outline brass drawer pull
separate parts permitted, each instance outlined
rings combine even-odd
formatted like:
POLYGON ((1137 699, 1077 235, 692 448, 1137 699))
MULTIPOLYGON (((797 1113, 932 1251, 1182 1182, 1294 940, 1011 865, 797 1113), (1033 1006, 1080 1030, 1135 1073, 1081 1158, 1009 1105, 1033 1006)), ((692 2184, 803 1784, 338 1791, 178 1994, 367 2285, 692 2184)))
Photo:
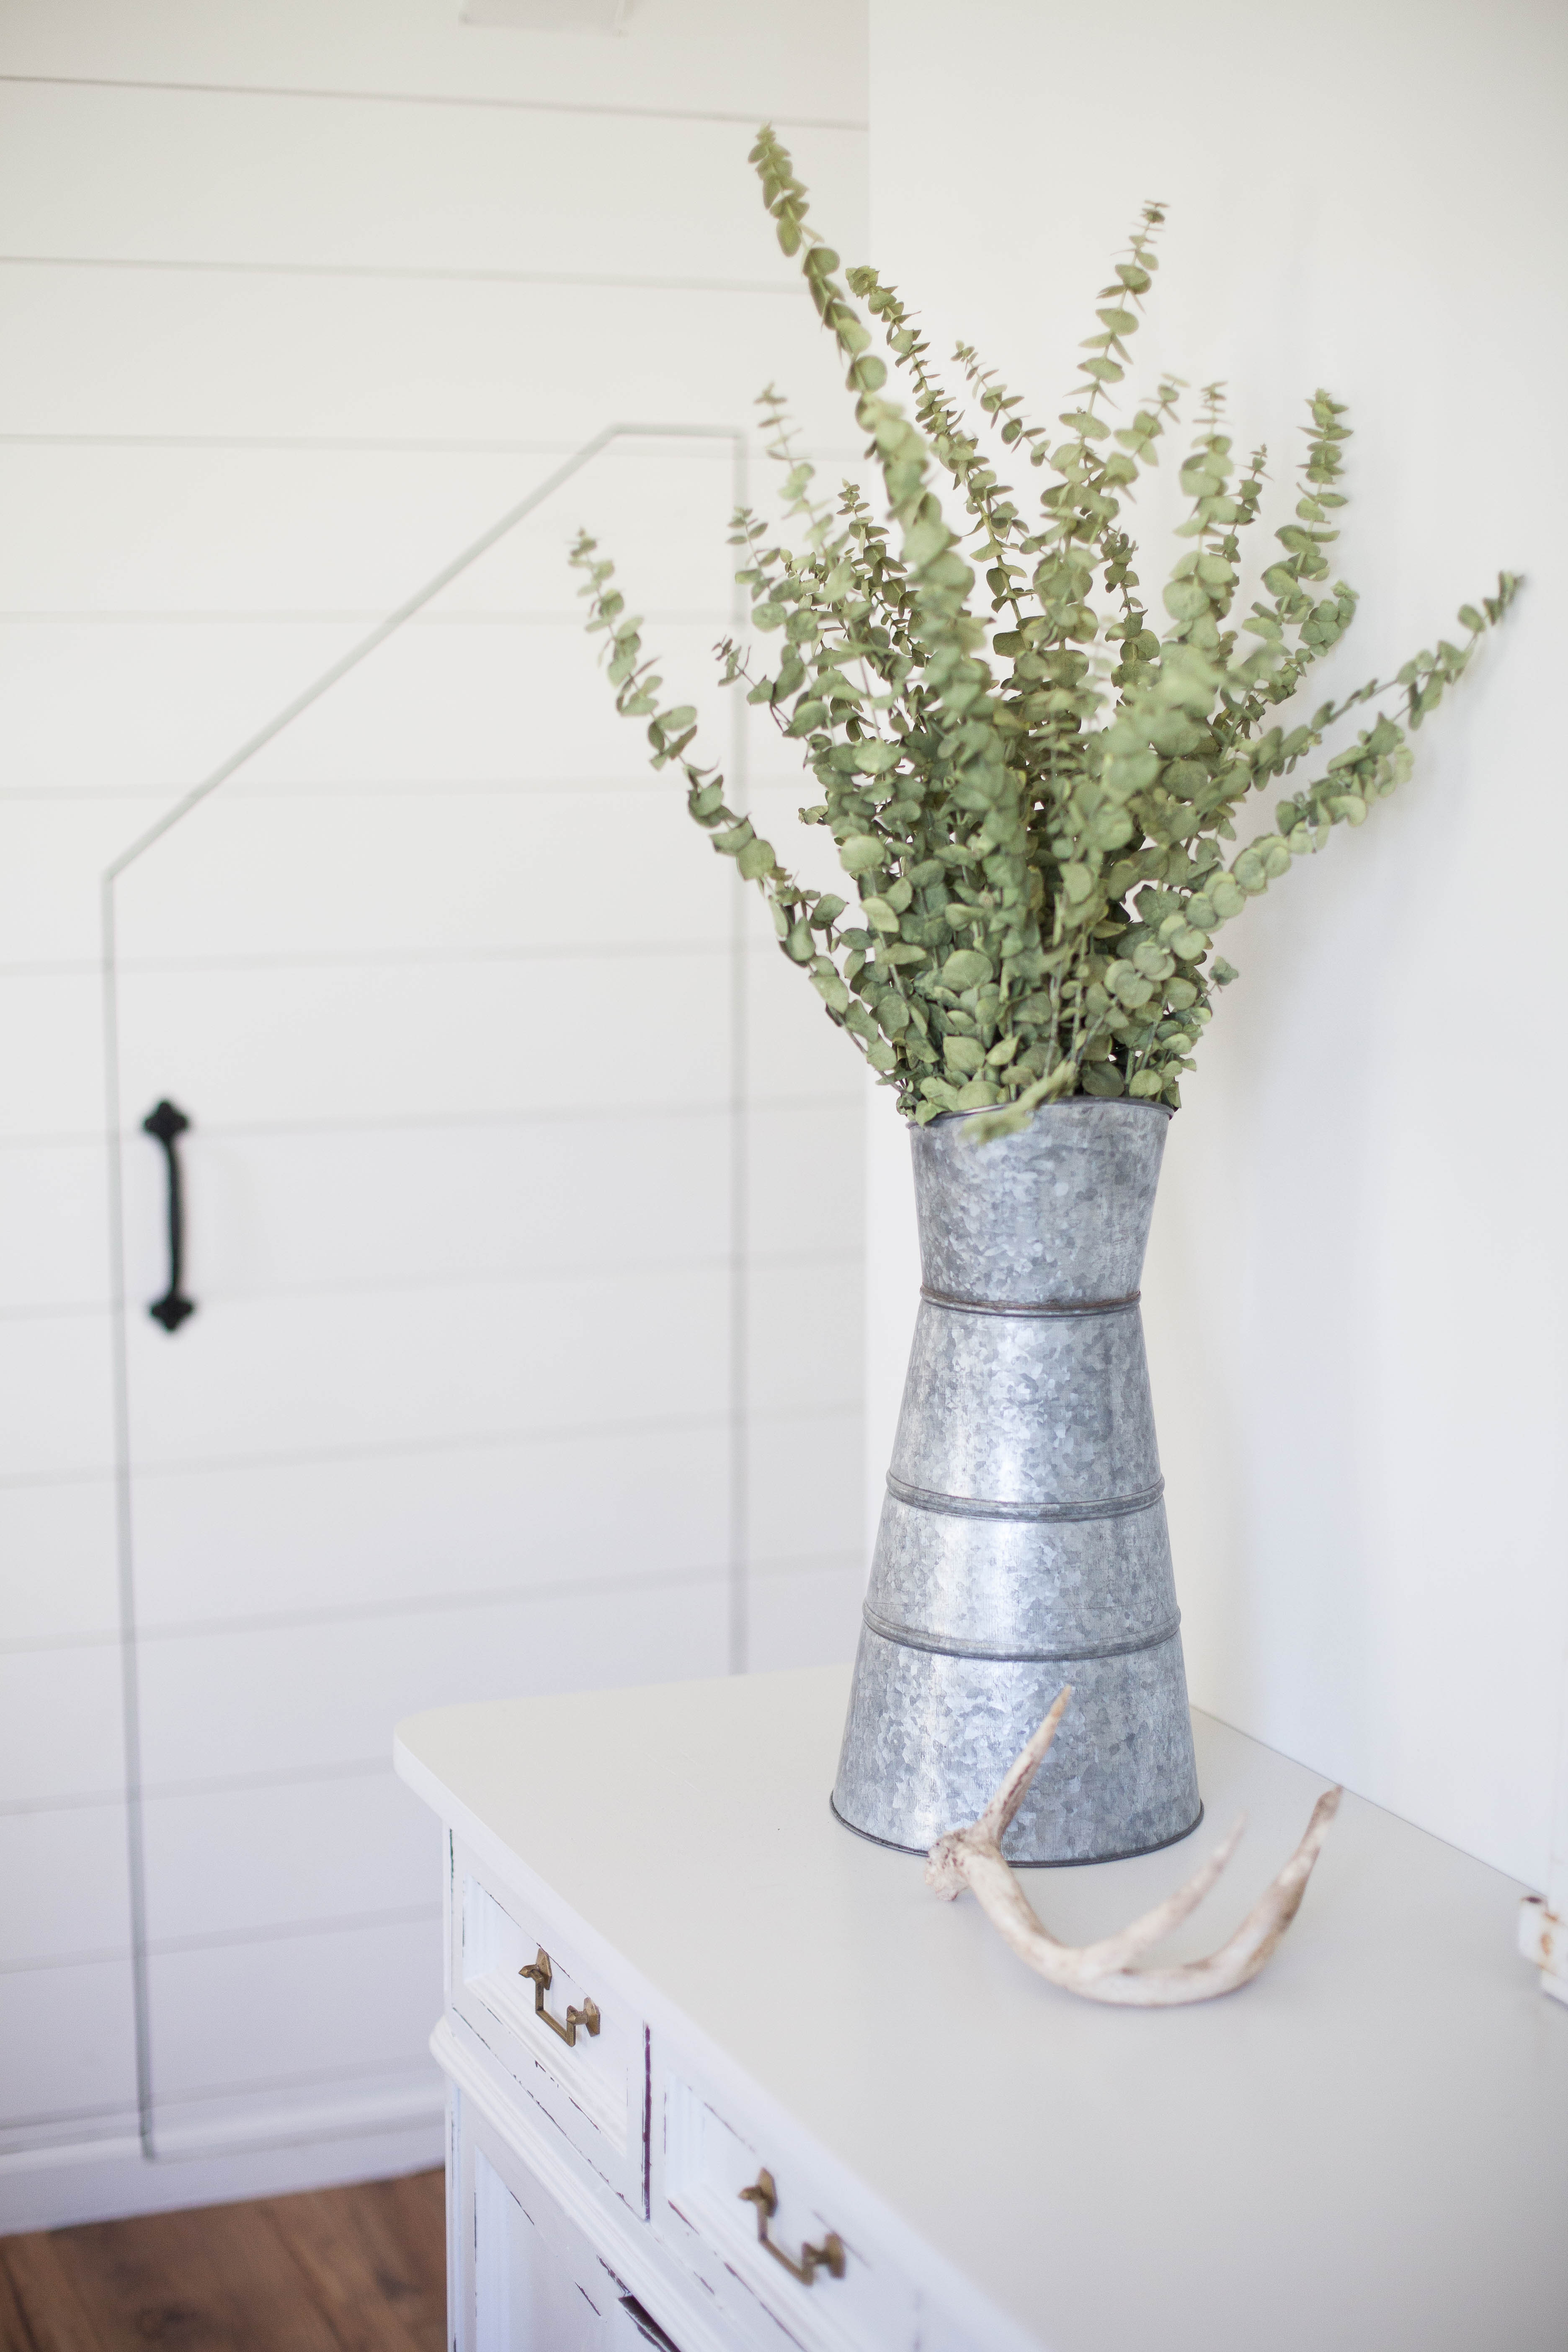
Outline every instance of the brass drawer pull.
POLYGON ((847 2273, 844 2245, 836 2232, 829 2232, 821 2246, 804 2245, 798 2263, 768 2235, 768 2224, 777 2210, 776 2188, 771 2173, 764 2168, 760 2171, 755 2184, 738 2192, 742 2200, 752 2202, 756 2208, 758 2240, 767 2252, 799 2282, 809 2287, 818 2268, 826 2268, 832 2277, 841 2280, 847 2273))
POLYGON ((519 1969, 520 1976, 532 1980, 534 1988, 534 2013, 570 2047, 575 2045, 578 2026, 584 2026, 591 2037, 598 2035, 601 2026, 601 2012, 593 1999, 586 1999, 582 2008, 568 2005, 564 2024, 544 2008, 545 1995, 552 1981, 552 1968, 548 1953, 540 1946, 534 1963, 525 1965, 519 1969))

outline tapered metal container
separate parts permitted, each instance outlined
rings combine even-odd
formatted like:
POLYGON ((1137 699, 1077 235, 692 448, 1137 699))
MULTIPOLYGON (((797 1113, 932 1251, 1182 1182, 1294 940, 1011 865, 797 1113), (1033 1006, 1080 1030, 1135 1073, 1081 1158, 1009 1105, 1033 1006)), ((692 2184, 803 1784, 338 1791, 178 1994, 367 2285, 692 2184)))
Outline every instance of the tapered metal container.
POLYGON ((920 1308, 869 1586, 833 1805, 851 1829, 915 1852, 978 1815, 1065 1682, 1075 1693, 1049 1755, 1003 1843, 1015 1862, 1075 1864, 1150 1851, 1189 1833, 1201 1817, 1173 1573, 1139 1303, 1139 1284, 1170 1113, 1141 1100, 1079 1098, 1040 1108, 1024 1131, 976 1147, 964 1133, 971 1113, 910 1129, 923 1276, 920 1308))

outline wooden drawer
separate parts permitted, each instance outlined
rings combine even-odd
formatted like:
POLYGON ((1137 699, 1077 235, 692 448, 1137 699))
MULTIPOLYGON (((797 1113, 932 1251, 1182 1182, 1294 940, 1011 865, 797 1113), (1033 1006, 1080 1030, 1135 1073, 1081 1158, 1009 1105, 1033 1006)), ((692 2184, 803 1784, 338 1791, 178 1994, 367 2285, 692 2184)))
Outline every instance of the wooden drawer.
POLYGON ((495 1879, 454 1841, 452 1895, 451 2011, 458 2033, 470 2036, 505 2082, 520 2086, 564 2142, 641 2220, 647 2217, 647 2053, 644 2022, 585 1968, 546 1915, 495 1879), (521 1971, 547 1969, 548 1987, 521 1971))
POLYGON ((766 2133, 722 2109, 700 2082, 680 2073, 665 2071, 656 2046, 653 2071, 656 2116, 652 2219, 658 2239, 710 2294, 741 2343, 779 2352, 785 2342, 816 2352, 898 2352, 921 2341, 915 2285, 828 2190, 813 2179, 809 2156, 768 2144, 766 2133), (773 2189, 772 2212, 742 2194, 761 2186, 773 2189), (807 2246, 829 2256, 832 2262, 801 2260, 807 2246), (809 2285, 778 2257, 813 2272, 809 2285), (778 2253, 759 2238, 759 2213, 778 2253))

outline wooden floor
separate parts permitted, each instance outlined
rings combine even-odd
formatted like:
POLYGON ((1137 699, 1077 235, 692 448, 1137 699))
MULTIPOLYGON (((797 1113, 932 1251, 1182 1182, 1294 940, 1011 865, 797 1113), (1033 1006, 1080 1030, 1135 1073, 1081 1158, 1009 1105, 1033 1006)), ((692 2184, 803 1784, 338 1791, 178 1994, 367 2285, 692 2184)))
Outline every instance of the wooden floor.
POLYGON ((0 2346, 4 2352, 145 2352, 148 2347, 178 2347, 178 2352, 445 2352, 444 2178, 438 2169, 389 2181, 0 2239, 0 2346))

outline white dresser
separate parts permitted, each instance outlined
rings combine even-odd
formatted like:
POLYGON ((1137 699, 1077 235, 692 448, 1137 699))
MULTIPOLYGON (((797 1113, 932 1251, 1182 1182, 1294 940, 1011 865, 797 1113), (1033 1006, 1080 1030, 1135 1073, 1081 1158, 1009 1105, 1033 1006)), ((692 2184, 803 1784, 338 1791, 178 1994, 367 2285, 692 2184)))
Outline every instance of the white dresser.
MULTIPOLYGON (((1237 1996, 1157 2014, 1100 2009, 1047 1988, 1004 1948, 970 1898, 942 1905, 923 1887, 921 1863, 851 1836, 827 1809, 848 1675, 831 1670, 439 1709, 400 1727, 397 1769, 447 1825, 447 1995, 432 2045, 449 2083, 450 2341, 461 2352, 597 2352, 653 2343, 689 2352, 1561 2352, 1568 2340, 1568 2008, 1543 2000, 1516 1949, 1517 1885, 1371 1805, 1348 1798, 1296 1925, 1267 1974, 1237 1996)), ((1207 1822, 1185 1845, 1131 1863, 1028 1874, 1028 1892, 1057 1931, 1078 1941, 1124 1921, 1180 1879, 1243 1806, 1251 1828, 1226 1880, 1170 1948, 1191 1954, 1220 1941, 1296 1842, 1321 1780, 1201 1715, 1195 1720, 1207 1822)))

